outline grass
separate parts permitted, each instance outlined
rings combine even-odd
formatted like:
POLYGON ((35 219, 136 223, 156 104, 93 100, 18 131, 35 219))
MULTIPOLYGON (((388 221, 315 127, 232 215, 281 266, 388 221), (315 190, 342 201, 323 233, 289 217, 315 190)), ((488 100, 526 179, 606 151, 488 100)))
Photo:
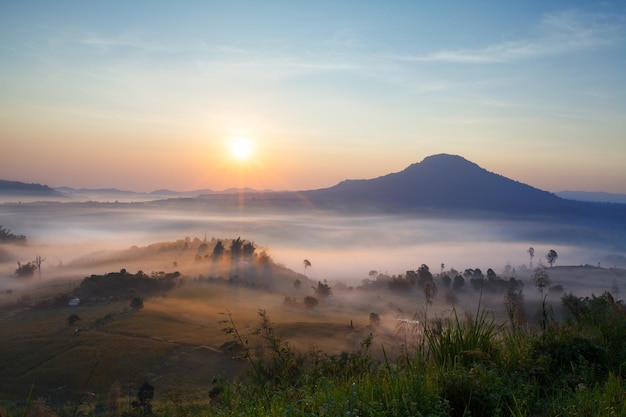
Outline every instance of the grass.
MULTIPOLYGON (((59 400, 78 399, 88 390, 98 394, 91 404, 105 404, 109 388, 118 380, 122 387, 121 409, 128 412, 128 384, 132 399, 139 384, 149 381, 157 387, 153 411, 162 416, 569 416, 626 416, 626 307, 608 295, 571 300, 568 308, 574 312, 569 320, 547 323, 543 331, 529 323, 512 328, 491 312, 479 306, 472 314, 432 307, 427 321, 425 312, 418 322, 403 325, 401 342, 413 346, 412 350, 390 345, 392 329, 368 325, 366 311, 359 315, 338 310, 335 303, 311 312, 281 307, 279 295, 239 288, 234 295, 241 300, 256 300, 233 307, 231 316, 219 315, 236 299, 222 286, 181 287, 166 296, 147 300, 143 309, 129 312, 125 303, 31 311, 3 318, 0 334, 2 361, 0 376, 1 398, 43 398, 62 415, 72 415, 72 409, 58 407, 59 400), (233 341, 246 361, 234 360, 220 350, 224 343, 233 341), (81 316, 78 333, 66 323, 71 311, 81 316), (272 306, 267 310, 259 310, 256 303, 272 306)), ((95 406, 84 406, 84 414, 94 414, 95 406)), ((22 415, 23 408, 16 408, 11 415, 22 415)))

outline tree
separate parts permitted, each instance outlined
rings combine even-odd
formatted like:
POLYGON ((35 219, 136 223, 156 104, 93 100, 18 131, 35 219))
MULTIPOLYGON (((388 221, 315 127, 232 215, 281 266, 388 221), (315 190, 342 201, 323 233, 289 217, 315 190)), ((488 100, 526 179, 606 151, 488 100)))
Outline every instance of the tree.
POLYGON ((510 281, 505 294, 504 299, 505 306, 509 320, 513 329, 516 329, 523 324, 524 318, 524 299, 521 287, 515 285, 515 283, 510 281))
POLYGON ((434 281, 432 280, 428 282, 423 286, 423 293, 426 299, 427 304, 432 304, 434 298, 438 291, 438 289, 434 281))
POLYGON ((218 240, 215 245, 212 255, 214 260, 218 260, 221 259, 222 255, 224 254, 225 248, 223 241, 219 240, 218 240))
POLYGON ((533 247, 529 247, 529 249, 527 251, 528 255, 529 253, 530 259, 529 267, 532 271, 533 266, 532 265, 532 261, 535 254, 535 251, 533 247))
POLYGON ((442 283, 445 288, 450 288, 451 284, 452 284, 452 280, 449 275, 445 275, 441 277, 441 279, 442 283))
POLYGON ((46 259, 40 257, 42 256, 36 256, 34 263, 37 267, 39 278, 40 281, 41 279, 41 265, 46 259))
POLYGON ((304 274, 306 277, 306 272, 308 267, 311 267, 311 263, 308 259, 304 259, 303 261, 304 269, 304 274))
POLYGON ((22 263, 18 262, 17 261, 18 267, 15 272, 15 274, 19 277, 31 277, 34 275, 34 271, 37 269, 37 265, 33 262, 29 262, 25 264, 20 264, 22 263))
POLYGON ((541 296, 542 306, 542 310, 541 329, 545 332, 548 322, 548 314, 547 309, 546 300, 551 283, 550 277, 548 272, 544 265, 539 265, 535 270, 532 277, 533 283, 539 291, 541 296))
POLYGON ((432 274, 429 269, 429 268, 426 264, 422 264, 418 269, 417 271, 418 279, 418 286, 423 287, 426 283, 434 281, 433 280, 432 274))
POLYGON ((453 282, 452 286, 453 290, 457 291, 461 290, 464 286, 465 284, 465 280, 463 277, 463 276, 457 274, 454 279, 453 282))
POLYGON ((553 267, 553 265, 558 257, 558 256, 557 252, 553 249, 550 249, 548 253, 546 254, 546 258, 551 267, 553 267))
POLYGON ((252 258, 256 249, 256 248, 253 242, 245 242, 243 245, 242 250, 244 259, 248 259, 252 258))
POLYGON ((325 282, 323 283, 320 281, 318 281, 318 286, 316 287, 312 287, 314 290, 317 297, 322 298, 326 298, 330 296, 331 294, 331 289, 329 285, 325 282))
POLYGON ((244 242, 242 241, 240 237, 236 239, 232 240, 230 247, 231 255, 232 260, 237 261, 240 259, 244 242))

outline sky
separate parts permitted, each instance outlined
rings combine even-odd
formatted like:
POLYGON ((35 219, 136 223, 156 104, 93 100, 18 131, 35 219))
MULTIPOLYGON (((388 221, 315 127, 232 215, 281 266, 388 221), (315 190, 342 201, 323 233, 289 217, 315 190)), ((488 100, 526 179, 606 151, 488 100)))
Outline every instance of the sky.
POLYGON ((166 188, 181 191, 210 188, 216 190, 244 186, 258 189, 299 190, 329 187, 345 179, 373 178, 403 169, 433 154, 446 153, 462 156, 488 170, 548 191, 578 190, 626 193, 626 3, 622 1, 525 1, 521 2, 383 1, 113 1, 58 1, 0 2, 0 179, 64 186, 149 191, 166 188), (246 139, 250 149, 232 153, 232 141, 246 139))

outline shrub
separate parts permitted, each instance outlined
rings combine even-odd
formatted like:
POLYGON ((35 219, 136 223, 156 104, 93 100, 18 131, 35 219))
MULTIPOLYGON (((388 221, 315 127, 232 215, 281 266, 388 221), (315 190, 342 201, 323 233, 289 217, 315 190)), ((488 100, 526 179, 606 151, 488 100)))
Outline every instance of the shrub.
POLYGON ((68 326, 72 326, 75 322, 79 321, 82 319, 76 314, 72 314, 67 318, 68 324, 68 326))
POLYGON ((314 297, 310 296, 306 296, 304 299, 304 303, 306 308, 311 309, 315 308, 319 303, 319 301, 314 297))
POLYGON ((134 309, 140 309, 144 307, 144 303, 142 298, 140 297, 133 297, 130 304, 130 307, 134 309))

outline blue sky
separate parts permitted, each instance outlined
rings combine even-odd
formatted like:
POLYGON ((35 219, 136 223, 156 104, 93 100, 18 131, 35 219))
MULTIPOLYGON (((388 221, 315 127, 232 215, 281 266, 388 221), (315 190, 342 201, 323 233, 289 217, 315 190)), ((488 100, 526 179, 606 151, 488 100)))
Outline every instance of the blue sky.
POLYGON ((68 2, 3 2, 0 6, 0 178, 81 187, 115 187, 135 190, 217 188, 245 185, 257 188, 300 189, 327 187, 347 178, 370 178, 398 171, 435 153, 459 154, 489 170, 549 191, 590 190, 626 193, 626 2, 385 2, 363 1, 327 2, 68 2), (227 147, 235 137, 248 137, 254 148, 248 161, 234 160, 227 147))

